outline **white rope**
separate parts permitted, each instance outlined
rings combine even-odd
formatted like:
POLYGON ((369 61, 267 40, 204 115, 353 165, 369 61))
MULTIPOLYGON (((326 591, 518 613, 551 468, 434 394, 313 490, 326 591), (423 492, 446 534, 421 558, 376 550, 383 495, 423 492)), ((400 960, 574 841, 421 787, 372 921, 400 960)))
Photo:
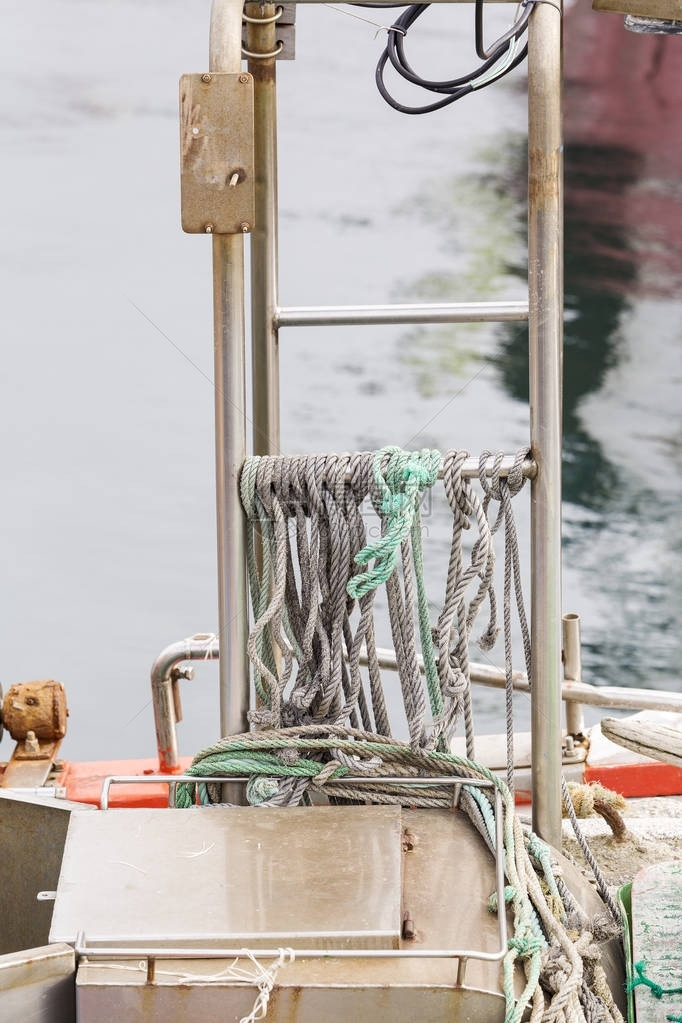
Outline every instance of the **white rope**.
POLYGON ((213 974, 205 974, 163 970, 157 970, 155 975, 168 977, 183 983, 254 985, 259 989, 249 1015, 240 1018, 239 1023, 257 1023, 266 1017, 270 996, 275 984, 279 970, 295 961, 295 951, 290 948, 281 948, 277 957, 266 968, 251 950, 243 948, 240 955, 251 963, 253 970, 239 965, 240 957, 236 958, 227 967, 213 974))

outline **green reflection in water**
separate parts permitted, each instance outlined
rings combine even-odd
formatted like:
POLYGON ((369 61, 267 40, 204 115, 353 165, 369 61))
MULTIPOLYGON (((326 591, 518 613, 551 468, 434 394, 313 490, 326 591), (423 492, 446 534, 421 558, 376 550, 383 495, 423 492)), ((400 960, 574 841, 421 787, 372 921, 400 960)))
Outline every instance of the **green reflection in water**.
MULTIPOLYGON (((447 302, 484 300, 492 294, 500 293, 503 281, 508 278, 508 255, 519 247, 513 215, 515 200, 502 194, 483 179, 455 178, 444 182, 433 182, 430 189, 415 197, 408 212, 423 224, 437 226, 442 251, 453 269, 432 271, 408 282, 401 282, 393 297, 402 301, 447 302)), ((420 394, 428 397, 450 390, 452 378, 471 377, 486 358, 494 340, 494 332, 488 324, 451 324, 434 327, 416 327, 402 334, 398 343, 399 358, 412 372, 420 394)), ((490 159, 490 154, 483 154, 483 159, 490 159)))
MULTIPOLYGON (((640 155, 626 148, 573 144, 566 151, 565 236, 564 472, 565 544, 567 563, 581 574, 581 599, 587 598, 583 659, 586 677, 595 682, 670 687, 679 659, 680 610, 679 531, 672 503, 627 468, 613 463, 582 421, 581 407, 588 397, 598 398, 608 375, 626 355, 622 324, 629 319, 641 269, 642 254, 631 244, 623 214, 629 191, 639 180, 642 169, 640 155)), ((456 179, 416 200, 417 216, 439 228, 440 249, 452 270, 427 274, 401 291, 423 301, 460 300, 519 294, 519 282, 527 282, 526 223, 526 141, 518 137, 506 139, 475 183, 456 179)), ((420 391, 451 393, 454 381, 474 362, 493 364, 503 391, 516 402, 528 402, 528 331, 524 325, 506 324, 493 329, 449 327, 437 331, 418 329, 403 335, 399 346, 402 360, 416 370, 420 391)), ((614 409, 626 431, 633 427, 626 407, 614 409)))
MULTIPOLYGON (((628 289, 636 279, 636 261, 623 227, 604 219, 601 200, 622 194, 637 178, 640 160, 629 151, 610 147, 568 145, 565 164, 565 307, 563 417, 564 439, 564 500, 595 511, 613 502, 622 485, 618 470, 605 458, 601 445, 585 430, 580 417, 580 406, 585 397, 602 389, 607 372, 618 362, 621 346, 620 324, 628 305, 628 289)), ((528 401, 528 334, 526 326, 510 325, 503 327, 498 353, 494 359, 505 391, 519 400, 528 401)), ((522 196, 527 174, 525 142, 518 142, 516 158, 508 164, 520 169, 504 187, 522 196)), ((527 208, 524 202, 515 208, 520 230, 525 230, 527 208)), ((526 281, 527 267, 525 262, 508 266, 510 272, 526 281)))

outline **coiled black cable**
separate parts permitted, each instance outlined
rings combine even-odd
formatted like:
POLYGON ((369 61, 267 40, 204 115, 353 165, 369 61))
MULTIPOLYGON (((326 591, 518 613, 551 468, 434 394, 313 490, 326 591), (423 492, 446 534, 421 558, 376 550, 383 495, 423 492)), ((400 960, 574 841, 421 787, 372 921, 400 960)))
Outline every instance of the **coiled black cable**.
MULTIPOLYGON (((375 77, 380 94, 389 105, 400 112, 410 114, 420 114, 439 109, 450 104, 478 88, 482 88, 503 77, 519 65, 527 56, 527 43, 513 58, 506 67, 488 81, 477 83, 482 76, 499 62, 526 30, 536 0, 524 0, 522 13, 513 26, 487 49, 483 45, 483 0, 476 0, 475 27, 475 41, 477 54, 482 61, 478 68, 460 77, 444 81, 431 81, 417 74, 410 65, 405 54, 405 38, 409 29, 430 7, 430 3, 409 5, 387 30, 387 43, 377 65, 375 77), (391 95, 384 81, 385 68, 389 61, 398 74, 412 84, 444 97, 431 103, 421 106, 407 106, 399 102, 391 95)), ((386 6, 368 3, 360 6, 386 6)))

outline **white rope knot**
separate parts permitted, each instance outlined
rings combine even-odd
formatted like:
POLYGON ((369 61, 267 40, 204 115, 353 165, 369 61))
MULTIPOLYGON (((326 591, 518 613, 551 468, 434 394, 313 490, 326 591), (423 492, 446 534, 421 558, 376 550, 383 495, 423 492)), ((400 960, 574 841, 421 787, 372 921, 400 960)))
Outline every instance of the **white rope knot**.
POLYGON ((248 978, 258 986, 258 993, 252 1009, 249 1015, 241 1018, 240 1023, 256 1023, 266 1017, 270 995, 275 984, 276 978, 280 968, 294 962, 296 956, 292 948, 279 949, 279 956, 269 967, 265 968, 258 961, 253 953, 247 949, 243 949, 243 954, 250 960, 257 970, 256 977, 248 978))

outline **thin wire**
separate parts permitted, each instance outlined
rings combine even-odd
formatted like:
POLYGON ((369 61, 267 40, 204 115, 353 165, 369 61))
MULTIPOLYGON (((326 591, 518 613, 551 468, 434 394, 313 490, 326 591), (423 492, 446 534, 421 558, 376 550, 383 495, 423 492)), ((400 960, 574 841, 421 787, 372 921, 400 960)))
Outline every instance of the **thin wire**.
MULTIPOLYGON (((379 31, 402 31, 403 36, 406 33, 400 29, 396 29, 394 26, 388 26, 382 25, 377 22, 364 18, 345 9, 326 2, 323 6, 338 13, 351 17, 373 26, 378 29, 375 38, 379 31)), ((371 8, 378 8, 386 5, 380 5, 364 4, 360 6, 371 8)))

